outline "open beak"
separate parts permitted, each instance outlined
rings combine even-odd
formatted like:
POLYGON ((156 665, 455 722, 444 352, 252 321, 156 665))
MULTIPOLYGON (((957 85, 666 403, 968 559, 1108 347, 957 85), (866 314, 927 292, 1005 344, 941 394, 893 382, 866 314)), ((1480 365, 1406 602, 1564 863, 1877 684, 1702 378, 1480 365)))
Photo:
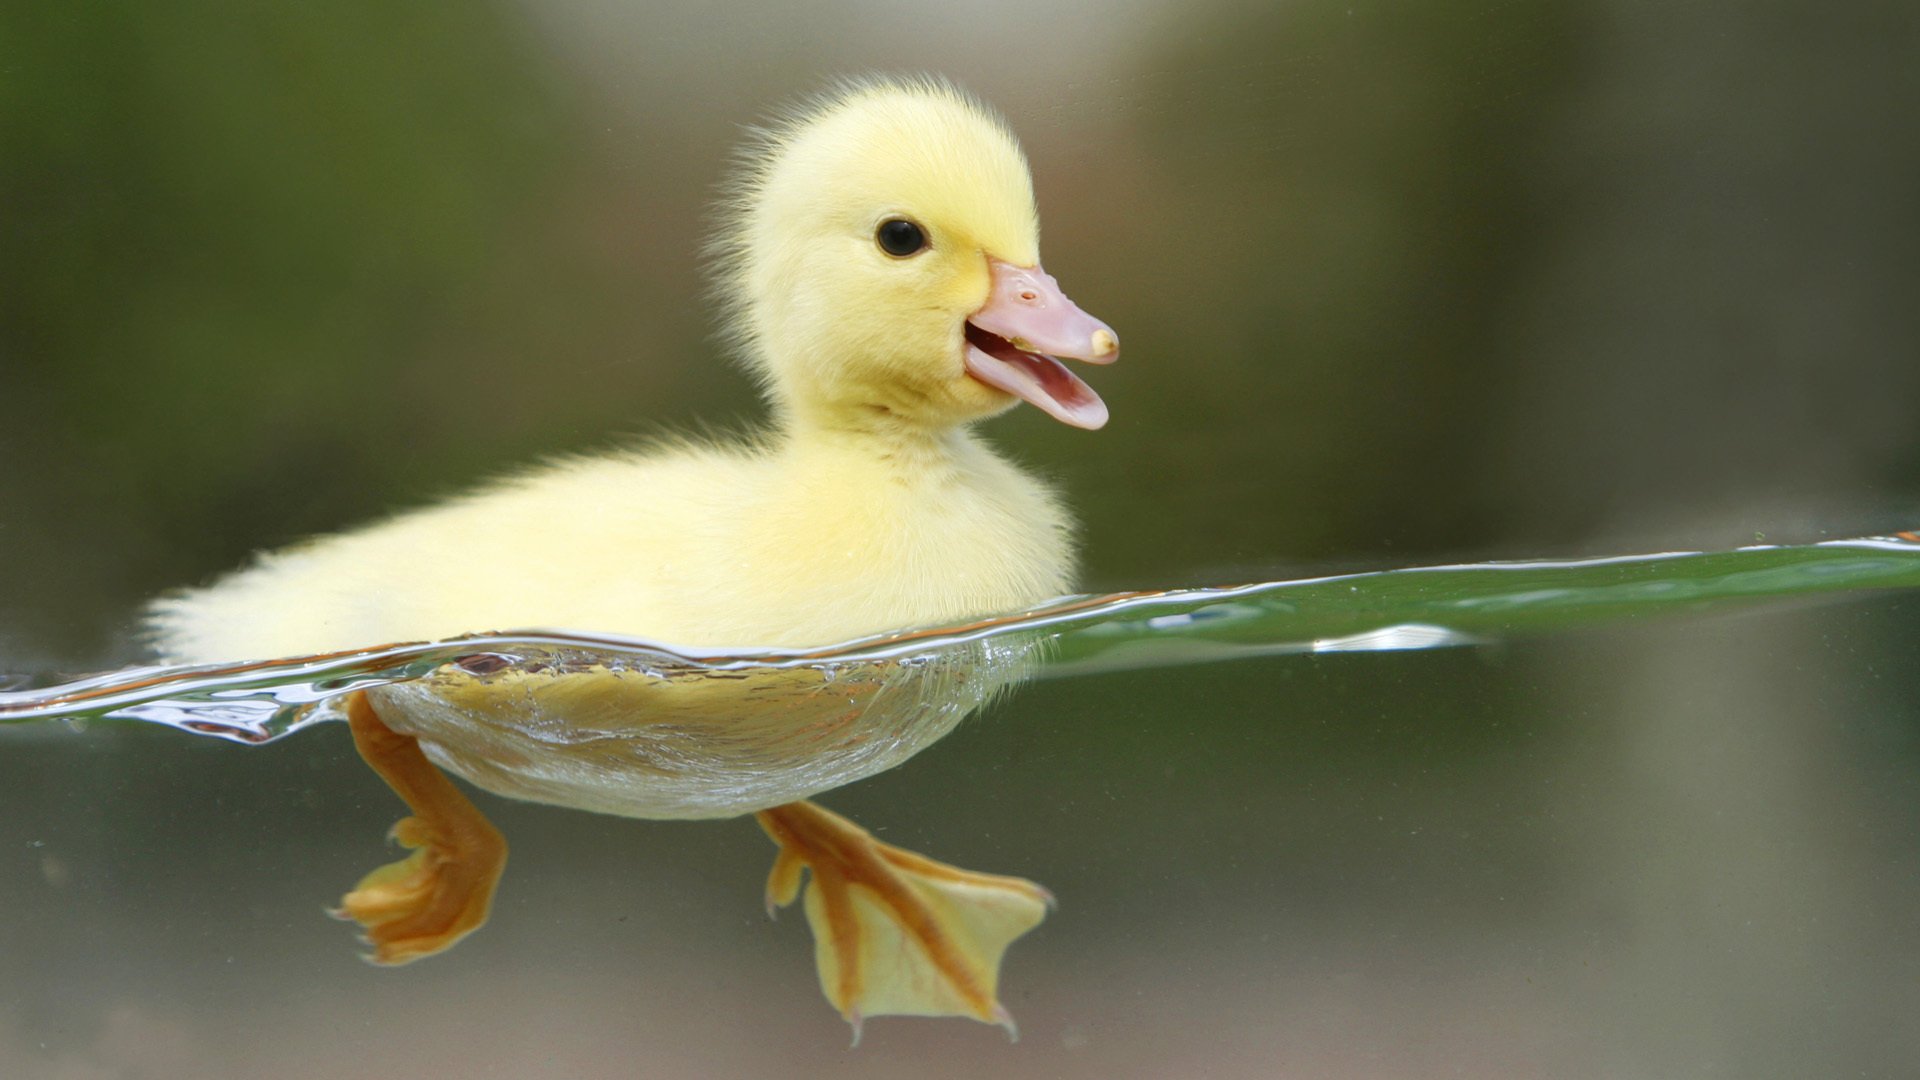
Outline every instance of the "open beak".
POLYGON ((1107 422, 1110 413, 1098 395, 1060 362, 1062 358, 1106 365, 1118 359, 1118 338, 1111 328, 1084 312, 1061 292, 1056 281, 1037 265, 1025 269, 990 257, 991 286, 986 304, 969 317, 965 330, 964 362, 967 373, 978 381, 1028 401, 1062 422, 1085 429, 1098 429, 1107 422))

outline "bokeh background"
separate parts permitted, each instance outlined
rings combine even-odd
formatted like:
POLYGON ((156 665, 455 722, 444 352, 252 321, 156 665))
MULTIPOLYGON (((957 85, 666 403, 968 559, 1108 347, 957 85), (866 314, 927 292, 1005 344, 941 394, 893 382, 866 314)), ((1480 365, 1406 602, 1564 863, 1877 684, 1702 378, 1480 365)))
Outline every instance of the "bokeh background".
MULTIPOLYGON (((1912 527, 1920 509, 1920 24, 1910 3, 1343 2, 809 3, 154 4, 84 0, 0 9, 0 673, 85 672, 139 660, 136 606, 156 590, 206 579, 256 551, 419 502, 540 455, 595 448, 662 427, 751 422, 752 390, 712 344, 697 246, 739 127, 840 72, 938 70, 999 105, 1022 136, 1036 172, 1048 269, 1126 338, 1125 361, 1095 379, 1116 419, 1092 436, 1023 409, 991 426, 995 440, 1062 483, 1083 517, 1089 589, 1209 582, 1443 560, 1722 546, 1912 527)), ((486 800, 517 849, 494 924, 447 956, 394 972, 368 968, 319 909, 376 862, 397 806, 332 727, 256 750, 115 725, 0 732, 0 1075, 16 1077, 649 1076, 1901 1076, 1920 1052, 1920 602, 1899 596, 1732 619, 1616 628, 1464 652, 1282 659, 1041 683, 905 766, 827 799, 897 844, 1053 886, 1063 908, 1010 954, 1002 985, 1023 1039, 961 1021, 875 1020, 857 1052, 816 988, 804 926, 758 910, 771 848, 748 822, 653 825, 486 800)))

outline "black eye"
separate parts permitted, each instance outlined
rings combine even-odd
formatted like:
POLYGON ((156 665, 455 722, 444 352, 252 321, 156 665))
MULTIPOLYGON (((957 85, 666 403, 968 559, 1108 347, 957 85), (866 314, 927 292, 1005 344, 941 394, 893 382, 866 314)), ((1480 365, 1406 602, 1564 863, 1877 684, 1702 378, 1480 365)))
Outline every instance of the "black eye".
POLYGON ((876 232, 876 241, 884 252, 896 257, 911 256, 928 247, 928 241, 922 228, 910 220, 895 218, 882 222, 876 232))

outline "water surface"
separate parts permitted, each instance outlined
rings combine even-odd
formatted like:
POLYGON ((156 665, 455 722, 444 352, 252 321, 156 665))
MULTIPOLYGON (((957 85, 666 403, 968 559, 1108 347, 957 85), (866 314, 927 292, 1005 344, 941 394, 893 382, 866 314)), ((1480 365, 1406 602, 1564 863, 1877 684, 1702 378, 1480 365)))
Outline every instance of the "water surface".
MULTIPOLYGON (((1065 598, 1035 609, 960 625, 905 630, 817 649, 691 648, 620 635, 559 630, 491 632, 429 643, 379 644, 344 652, 216 665, 137 668, 0 694, 0 723, 55 718, 140 720, 245 743, 265 743, 338 715, 330 703, 352 691, 414 679, 451 667, 471 674, 595 667, 666 682, 702 673, 752 674, 811 667, 828 681, 882 664, 929 663, 989 647, 1021 656, 1044 644, 1041 676, 1057 677, 1275 654, 1392 651, 1463 645, 1616 620, 1732 612, 1757 605, 1920 586, 1920 536, 1903 533, 1800 545, 1759 545, 1727 551, 1663 553, 1560 561, 1507 561, 1419 567, 1230 586, 1136 591, 1065 598)), ((15 675, 20 683, 51 680, 15 675)))

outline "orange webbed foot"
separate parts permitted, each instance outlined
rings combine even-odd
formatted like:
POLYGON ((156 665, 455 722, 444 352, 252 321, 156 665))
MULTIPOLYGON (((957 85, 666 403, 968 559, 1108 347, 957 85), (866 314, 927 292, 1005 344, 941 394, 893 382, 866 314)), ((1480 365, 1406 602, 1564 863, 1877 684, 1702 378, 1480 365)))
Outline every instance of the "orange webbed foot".
POLYGON ((348 717, 359 752, 416 813, 397 822, 389 837, 412 851, 407 857, 372 871, 344 896, 333 915, 360 923, 373 950, 367 959, 380 964, 401 964, 443 951, 485 923, 507 857, 504 837, 457 788, 426 759, 415 739, 391 731, 379 719, 362 693, 349 702, 348 717))
POLYGON ((763 810, 757 818, 781 849, 767 883, 768 912, 791 903, 801 893, 803 868, 812 872, 802 904, 815 938, 818 973, 828 1001, 853 1025, 856 1044, 864 1018, 882 1015, 964 1016, 1001 1026, 1018 1036, 1012 1017, 996 998, 999 967, 1007 946, 1043 920, 1054 899, 1045 888, 1023 879, 965 871, 878 841, 856 824, 808 801, 763 810))

